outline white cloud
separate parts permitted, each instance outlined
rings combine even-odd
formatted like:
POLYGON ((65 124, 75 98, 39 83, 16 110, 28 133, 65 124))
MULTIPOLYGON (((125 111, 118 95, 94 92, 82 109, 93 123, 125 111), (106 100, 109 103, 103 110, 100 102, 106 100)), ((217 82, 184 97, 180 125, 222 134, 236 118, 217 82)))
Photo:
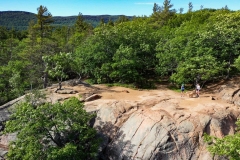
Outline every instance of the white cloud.
POLYGON ((154 2, 144 3, 138 2, 140 3, 133 3, 136 5, 154 5, 154 2))

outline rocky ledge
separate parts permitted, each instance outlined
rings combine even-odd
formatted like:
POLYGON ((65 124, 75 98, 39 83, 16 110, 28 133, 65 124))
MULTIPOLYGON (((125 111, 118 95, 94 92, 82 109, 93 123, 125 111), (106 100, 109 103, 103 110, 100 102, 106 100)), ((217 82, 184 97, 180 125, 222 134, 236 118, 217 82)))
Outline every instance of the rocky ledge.
MULTIPOLYGON (((91 87, 90 86, 75 86, 76 94, 61 94, 50 91, 48 98, 53 102, 63 100, 72 96, 82 97, 78 95, 83 95, 90 97, 94 94, 99 96, 91 101, 85 101, 85 107, 88 112, 93 112, 97 113, 97 117, 93 123, 93 125, 98 131, 103 140, 101 147, 101 152, 98 159, 107 160, 128 160, 132 159, 136 160, 155 159, 167 160, 178 159, 204 160, 221 159, 217 157, 212 157, 206 148, 206 144, 203 140, 203 134, 205 133, 219 137, 223 137, 224 135, 233 134, 235 129, 235 123, 240 114, 239 106, 240 98, 240 90, 235 87, 231 88, 223 86, 219 88, 216 94, 212 95, 204 94, 197 98, 182 97, 177 93, 163 88, 158 90, 150 91, 139 91, 128 89, 125 93, 126 88, 121 88, 117 90, 111 89, 104 89, 96 87, 91 87), (138 96, 131 97, 132 92, 138 96)), ((0 141, 0 156, 6 153, 9 141, 15 138, 15 135, 3 135, 0 141)), ((20 100, 17 100, 0 107, 1 123, 9 118, 8 108, 20 100)))
POLYGON ((109 159, 113 160, 132 159, 138 160, 149 159, 169 159, 188 159, 209 160, 213 158, 206 149, 206 145, 203 140, 203 134, 205 133, 219 137, 223 137, 225 135, 234 133, 235 123, 240 114, 240 110, 235 106, 219 100, 214 101, 207 96, 199 98, 189 98, 185 97, 181 98, 177 97, 173 99, 172 94, 164 94, 159 92, 159 94, 145 96, 144 100, 138 101, 114 100, 98 100, 85 103, 86 109, 90 112, 96 112, 97 116, 94 125, 103 135, 104 142, 102 146, 103 153, 101 159, 109 159))

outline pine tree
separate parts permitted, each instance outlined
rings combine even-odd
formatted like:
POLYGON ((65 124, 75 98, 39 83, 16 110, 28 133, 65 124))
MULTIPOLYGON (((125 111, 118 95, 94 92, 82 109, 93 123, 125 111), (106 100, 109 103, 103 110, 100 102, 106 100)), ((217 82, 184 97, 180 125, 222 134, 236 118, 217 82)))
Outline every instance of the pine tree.
POLYGON ((189 2, 188 7, 188 12, 192 12, 193 8, 193 6, 192 2, 189 2))
POLYGON ((153 21, 155 21, 156 24, 161 27, 162 26, 166 24, 171 17, 173 17, 176 12, 176 10, 171 8, 174 6, 172 5, 170 0, 164 0, 163 5, 164 6, 158 6, 155 2, 154 4, 152 17, 153 21))
POLYGON ((37 27, 35 28, 38 28, 40 32, 41 39, 41 43, 43 43, 43 38, 45 38, 48 34, 50 30, 51 29, 50 24, 53 23, 52 14, 48 11, 47 7, 40 5, 41 6, 37 9, 38 11, 38 12, 36 16, 37 16, 37 27))

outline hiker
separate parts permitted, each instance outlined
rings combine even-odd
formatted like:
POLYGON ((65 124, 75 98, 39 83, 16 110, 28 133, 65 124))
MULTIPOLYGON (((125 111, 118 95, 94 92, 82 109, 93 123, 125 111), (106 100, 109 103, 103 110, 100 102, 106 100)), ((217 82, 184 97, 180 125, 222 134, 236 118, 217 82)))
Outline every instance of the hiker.
POLYGON ((181 97, 185 96, 184 95, 185 85, 183 83, 181 86, 181 97))
POLYGON ((198 98, 199 96, 200 90, 200 86, 197 82, 196 88, 196 92, 198 98))

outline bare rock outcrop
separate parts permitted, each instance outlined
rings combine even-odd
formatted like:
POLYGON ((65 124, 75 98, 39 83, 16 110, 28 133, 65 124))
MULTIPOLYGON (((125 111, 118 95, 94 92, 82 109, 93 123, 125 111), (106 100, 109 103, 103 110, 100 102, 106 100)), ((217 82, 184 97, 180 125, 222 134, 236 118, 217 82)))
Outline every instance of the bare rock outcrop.
POLYGON ((84 100, 86 102, 95 100, 101 98, 101 96, 97 94, 94 94, 88 97, 84 100))
POLYGON ((225 135, 234 133, 235 123, 240 113, 240 112, 235 106, 224 104, 218 101, 211 101, 209 98, 209 103, 201 104, 198 98, 190 99, 186 99, 186 101, 196 101, 189 107, 182 106, 178 98, 162 98, 158 96, 150 96, 141 101, 98 100, 85 103, 87 111, 97 111, 97 117, 95 121, 94 127, 98 129, 103 134, 108 137, 104 143, 103 154, 107 159, 116 160, 123 160, 134 159, 138 160, 149 159, 158 159, 165 160, 176 159, 209 160, 213 158, 206 149, 206 145, 203 140, 203 134, 205 133, 219 137, 223 137, 225 135))
MULTIPOLYGON (((105 160, 143 160, 147 159, 154 160, 176 160, 180 159, 197 160, 203 160, 222 159, 217 157, 213 158, 206 148, 206 144, 203 140, 204 133, 218 137, 222 137, 229 134, 233 134, 236 126, 235 123, 240 114, 240 109, 236 106, 240 106, 240 89, 235 87, 223 86, 219 87, 219 93, 218 97, 208 96, 201 95, 200 98, 196 98, 182 97, 173 91, 167 90, 159 90, 146 92, 142 91, 137 97, 130 97, 130 94, 137 91, 118 89, 117 91, 91 87, 83 85, 77 85, 68 91, 77 91, 73 93, 62 94, 51 92, 48 96, 48 101, 53 102, 61 101, 72 96, 80 97, 82 94, 82 98, 85 103, 85 109, 89 112, 94 112, 98 115, 91 123, 98 131, 103 140, 100 150, 99 159, 105 160), (110 92, 107 94, 101 94, 106 91, 110 92), (125 99, 118 98, 122 95, 125 99)), ((9 109, 12 105, 19 101, 20 99, 0 107, 0 122, 4 122, 8 119, 10 114, 9 109)), ((0 136, 0 156, 7 152, 7 146, 10 141, 15 138, 14 135, 0 136)))
POLYGON ((222 85, 219 90, 219 97, 223 100, 228 102, 229 103, 235 104, 235 105, 240 107, 240 88, 239 88, 236 86, 232 86, 222 85))
POLYGON ((78 93, 78 92, 72 89, 63 89, 61 90, 57 90, 56 93, 61 94, 74 94, 78 93))
MULTIPOLYGON (((9 120, 11 113, 11 108, 20 102, 23 101, 25 96, 22 96, 9 102, 1 106, 0 107, 0 131, 3 131, 4 129, 4 122, 7 122, 5 121, 9 120)), ((8 151, 8 147, 9 143, 15 139, 16 138, 16 134, 10 134, 6 135, 1 135, 0 138, 0 160, 4 159, 4 157, 8 151)))

